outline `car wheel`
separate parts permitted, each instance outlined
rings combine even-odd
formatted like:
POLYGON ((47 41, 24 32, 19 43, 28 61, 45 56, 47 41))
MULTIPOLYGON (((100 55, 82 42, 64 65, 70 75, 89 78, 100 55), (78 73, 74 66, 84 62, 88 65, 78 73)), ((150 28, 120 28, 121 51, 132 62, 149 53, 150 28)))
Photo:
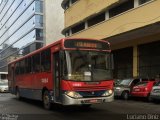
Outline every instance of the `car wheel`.
POLYGON ((128 100, 129 98, 129 93, 125 91, 125 92, 122 93, 122 97, 124 100, 128 100))
POLYGON ((50 98, 48 90, 45 90, 43 94, 43 105, 45 109, 50 110, 51 109, 51 105, 50 98))
POLYGON ((149 96, 151 95, 148 95, 147 100, 148 102, 152 102, 154 100, 149 96))

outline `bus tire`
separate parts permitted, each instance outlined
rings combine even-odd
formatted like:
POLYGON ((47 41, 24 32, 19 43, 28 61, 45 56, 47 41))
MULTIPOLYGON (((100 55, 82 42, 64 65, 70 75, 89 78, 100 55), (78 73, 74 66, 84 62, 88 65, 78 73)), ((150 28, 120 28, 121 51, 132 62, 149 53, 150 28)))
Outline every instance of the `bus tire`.
POLYGON ((51 106, 50 98, 48 90, 45 90, 43 93, 43 97, 42 95, 43 101, 43 107, 48 110, 50 110, 52 105, 51 106))
POLYGON ((16 97, 19 101, 21 98, 19 88, 17 86, 16 91, 16 97))

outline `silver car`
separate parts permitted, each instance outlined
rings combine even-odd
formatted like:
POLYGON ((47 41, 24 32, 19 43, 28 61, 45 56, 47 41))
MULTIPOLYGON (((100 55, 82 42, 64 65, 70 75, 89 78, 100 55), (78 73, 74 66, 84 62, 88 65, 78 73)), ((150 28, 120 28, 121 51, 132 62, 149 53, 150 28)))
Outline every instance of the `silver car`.
POLYGON ((160 81, 158 82, 154 85, 150 94, 150 100, 160 100, 160 81))
POLYGON ((131 90, 135 84, 136 84, 141 81, 139 80, 141 79, 135 79, 132 78, 128 79, 124 79, 119 82, 119 84, 115 85, 114 89, 114 93, 115 97, 121 97, 126 100, 129 98, 131 90))
POLYGON ((4 81, 0 81, 0 92, 8 92, 8 80, 2 80, 4 81))

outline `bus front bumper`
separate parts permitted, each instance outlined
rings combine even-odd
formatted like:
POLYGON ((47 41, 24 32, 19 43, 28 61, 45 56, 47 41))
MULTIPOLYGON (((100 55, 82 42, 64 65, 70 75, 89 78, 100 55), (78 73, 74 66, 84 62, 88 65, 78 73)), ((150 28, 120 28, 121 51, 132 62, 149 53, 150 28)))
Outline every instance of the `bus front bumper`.
POLYGON ((114 99, 114 92, 113 94, 107 97, 102 97, 88 98, 80 98, 78 99, 72 98, 64 94, 63 93, 62 99, 63 97, 62 102, 63 100, 62 104, 65 105, 75 105, 90 104, 95 104, 108 102, 112 102, 114 99))

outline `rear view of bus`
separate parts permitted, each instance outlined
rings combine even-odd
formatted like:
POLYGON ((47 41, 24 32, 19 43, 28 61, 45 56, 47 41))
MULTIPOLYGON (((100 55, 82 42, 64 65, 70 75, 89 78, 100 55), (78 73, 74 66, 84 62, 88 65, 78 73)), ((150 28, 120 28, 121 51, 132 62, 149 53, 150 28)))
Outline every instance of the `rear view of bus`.
POLYGON ((50 45, 40 49, 9 64, 9 73, 10 89, 11 93, 16 94, 17 97, 24 97, 43 101, 44 106, 47 110, 51 107, 51 103, 56 103, 64 105, 78 105, 89 106, 92 104, 109 102, 113 101, 114 94, 113 91, 113 80, 112 75, 113 67, 110 46, 108 42, 99 40, 87 39, 83 39, 77 38, 79 39, 62 39, 50 45))

